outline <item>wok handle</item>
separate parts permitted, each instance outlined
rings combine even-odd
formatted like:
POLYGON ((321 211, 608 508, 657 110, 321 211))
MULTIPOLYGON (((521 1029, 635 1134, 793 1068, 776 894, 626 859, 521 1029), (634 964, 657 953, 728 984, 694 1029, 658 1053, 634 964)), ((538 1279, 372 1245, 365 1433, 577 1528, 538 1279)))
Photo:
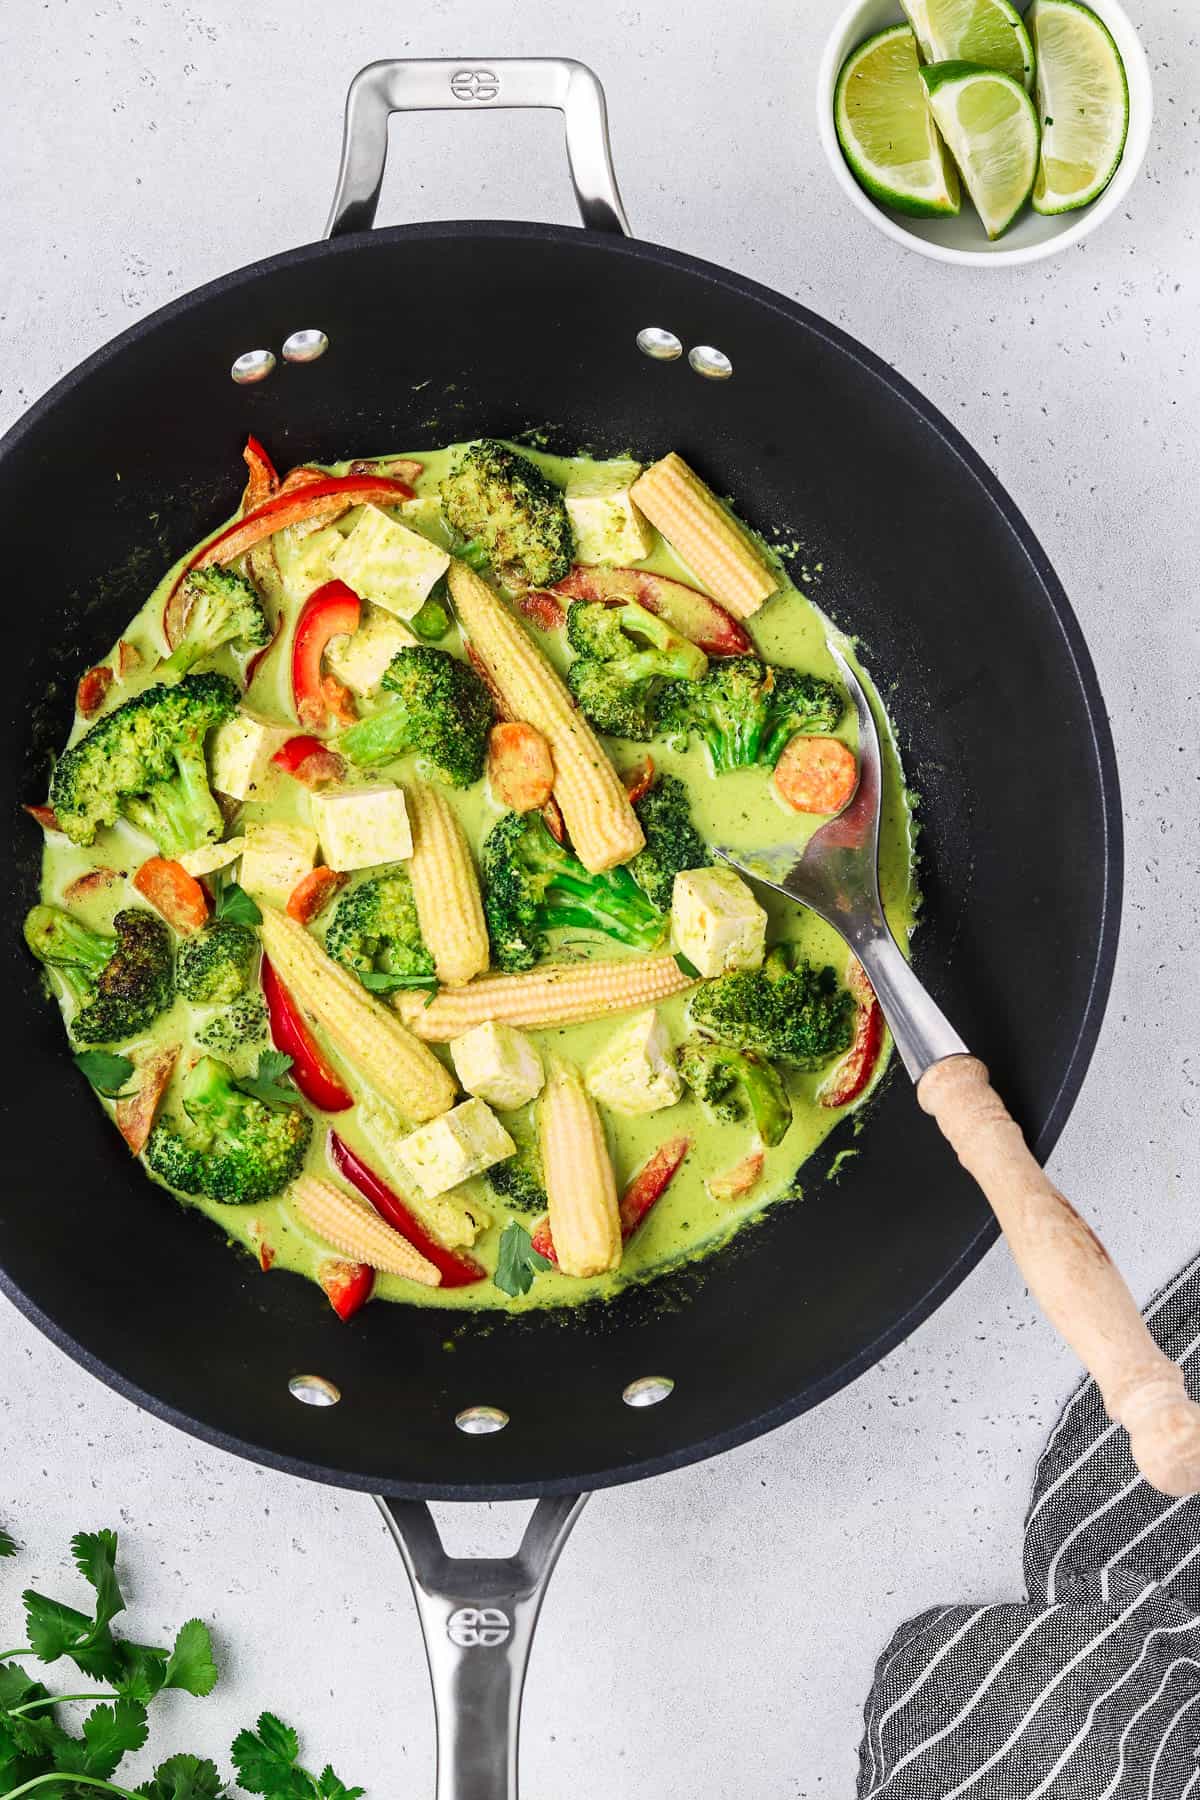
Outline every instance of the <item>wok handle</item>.
POLYGON ((387 158, 389 116, 395 112, 439 110, 556 109, 563 112, 568 165, 583 226, 594 230, 631 234, 612 165, 605 96, 601 82, 588 66, 566 58, 500 58, 466 59, 387 59, 367 65, 354 77, 347 95, 342 151, 337 186, 325 234, 326 238, 370 229, 374 222, 387 158))
POLYGON ((460 1559, 447 1556, 429 1508, 422 1502, 377 1497, 377 1503, 407 1568, 420 1619, 434 1693, 437 1734, 436 1800, 516 1800, 520 1707, 528 1657, 544 1593, 563 1546, 586 1501, 587 1495, 538 1500, 516 1556, 503 1559, 460 1559))
POLYGON ((953 1055, 927 1069, 917 1085, 918 1102, 934 1119, 990 1203, 1025 1280, 1047 1317, 1078 1355, 1096 1382, 1110 1417, 1128 1429, 1133 1457, 1146 1480, 1164 1493, 1179 1496, 1200 1492, 1200 1408, 1188 1398, 1183 1373, 1155 1344, 1125 1282, 1093 1231, 1049 1180, 1029 1150, 1019 1127, 991 1086, 985 1065, 970 1055, 953 1055))

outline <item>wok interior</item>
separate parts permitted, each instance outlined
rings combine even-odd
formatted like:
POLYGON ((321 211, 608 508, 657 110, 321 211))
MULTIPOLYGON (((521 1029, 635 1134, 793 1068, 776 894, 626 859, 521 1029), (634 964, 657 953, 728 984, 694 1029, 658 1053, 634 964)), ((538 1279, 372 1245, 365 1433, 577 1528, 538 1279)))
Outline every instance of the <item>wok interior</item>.
POLYGON ((437 1312, 376 1304, 347 1328, 312 1286, 232 1257, 213 1228, 146 1181, 68 1066, 58 1013, 42 999, 17 926, 36 889, 40 842, 19 804, 44 798, 49 752, 66 737, 76 675, 108 646, 169 562, 236 505, 245 433, 257 433, 280 465, 540 426, 553 448, 655 454, 676 446, 756 525, 800 546, 793 567, 823 565, 811 596, 851 632, 893 711, 921 809, 919 968, 1044 1155, 1057 1135, 1086 1066, 1108 985, 1119 896, 1118 803, 1109 742, 1086 652, 1040 550, 946 425, 832 328, 747 282, 651 248, 554 228, 433 226, 386 232, 293 253, 218 283, 141 324, 60 386, 0 447, 0 521, 15 559, 4 773, 13 835, 2 956, 10 1008, 3 1106, 9 1167, 0 1195, 0 1268, 16 1300, 93 1371, 204 1437, 308 1475, 396 1493, 511 1494, 597 1485, 694 1459, 780 1421, 843 1385, 930 1310, 991 1241, 987 1209, 920 1112, 897 1065, 835 1186, 823 1180, 848 1126, 808 1165, 804 1203, 780 1207, 718 1258, 596 1310, 452 1322, 437 1312), (234 356, 312 325, 329 333, 329 353, 247 389, 228 379, 234 356), (735 374, 721 383, 640 355, 634 337, 650 324, 726 352, 735 374), (343 1392, 334 1408, 300 1407, 286 1389, 295 1372, 322 1374, 343 1392), (467 1438, 452 1425, 458 1409, 482 1402, 511 1414, 502 1434, 467 1438), (634 1412, 620 1398, 628 1381, 650 1373, 676 1381, 666 1404, 634 1412))

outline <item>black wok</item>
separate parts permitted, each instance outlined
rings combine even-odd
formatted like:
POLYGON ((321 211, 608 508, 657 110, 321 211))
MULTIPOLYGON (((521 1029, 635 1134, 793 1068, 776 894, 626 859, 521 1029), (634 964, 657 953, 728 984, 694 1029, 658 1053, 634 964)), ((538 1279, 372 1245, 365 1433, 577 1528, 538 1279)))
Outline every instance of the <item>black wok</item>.
POLYGON ((2 779, 13 844, 0 955, 8 1001, 9 1070, 0 1092, 8 1170, 0 1195, 0 1282, 24 1313, 86 1368, 156 1414, 228 1450, 312 1479, 414 1499, 564 1495, 677 1467, 776 1427, 853 1380, 926 1317, 973 1266, 996 1235, 991 1216, 900 1078, 888 1083, 836 1188, 822 1181, 840 1134, 809 1165, 804 1203, 782 1206, 694 1276, 627 1293, 607 1308, 449 1326, 438 1312, 377 1304, 346 1328, 310 1284, 260 1272, 147 1181, 65 1061, 61 1026, 22 949, 17 921, 35 894, 41 845, 20 804, 44 798, 49 754, 67 735, 75 675, 107 647, 169 562, 235 507, 247 430, 288 463, 548 425, 559 448, 654 454, 676 446, 761 526, 783 526, 824 569, 816 599, 863 642, 865 659, 892 704, 921 808, 921 879, 926 899, 916 961, 939 1002, 988 1063, 1041 1158, 1051 1150, 1078 1091, 1099 1029, 1115 954, 1121 886, 1121 820, 1113 749, 1091 661, 1062 588, 1029 528, 992 473, 931 404, 870 352, 813 314, 738 274, 607 231, 499 223, 430 224, 370 232, 388 105, 566 104, 586 217, 616 227, 623 217, 606 159, 602 96, 578 65, 379 65, 356 83, 335 237, 238 270, 146 318, 62 380, 0 444, 0 528, 21 634, 11 633, 2 779), (328 353, 248 387, 229 380, 233 358, 311 326, 328 333, 328 353), (654 325, 729 356, 733 378, 718 381, 638 352, 637 333, 654 325), (337 1385, 340 1405, 298 1406, 288 1380, 309 1372, 337 1385), (666 1403, 634 1410, 622 1400, 627 1384, 650 1374, 675 1381, 666 1403), (484 1404, 511 1420, 491 1436, 455 1430, 456 1414, 484 1404))

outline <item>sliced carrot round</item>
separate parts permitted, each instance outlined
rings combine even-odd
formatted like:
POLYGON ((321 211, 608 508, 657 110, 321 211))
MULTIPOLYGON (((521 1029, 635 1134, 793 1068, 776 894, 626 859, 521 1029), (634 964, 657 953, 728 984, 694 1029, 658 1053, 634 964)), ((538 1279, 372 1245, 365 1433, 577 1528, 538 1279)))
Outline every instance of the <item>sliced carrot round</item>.
POLYGON ((784 748, 774 772, 774 782, 779 795, 791 809, 801 813, 831 815, 841 811, 853 796, 858 778, 856 757, 840 740, 829 737, 797 735, 784 748))

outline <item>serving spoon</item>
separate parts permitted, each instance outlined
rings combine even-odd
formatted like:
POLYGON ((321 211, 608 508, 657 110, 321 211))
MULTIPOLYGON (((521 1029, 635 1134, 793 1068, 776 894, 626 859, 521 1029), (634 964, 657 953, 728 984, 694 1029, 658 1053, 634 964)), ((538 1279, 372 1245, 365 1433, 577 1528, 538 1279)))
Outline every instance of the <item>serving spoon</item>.
POLYGON ((842 651, 832 640, 827 645, 853 703, 858 727, 859 784, 847 807, 815 832, 798 856, 793 846, 741 854, 717 845, 716 854, 740 872, 808 907, 837 931, 862 963, 923 1109, 931 1115, 990 1204, 1026 1283, 1048 1318, 1095 1379, 1110 1418, 1127 1428, 1134 1460, 1148 1482, 1169 1496, 1200 1493, 1200 1408, 1188 1398, 1183 1373, 1155 1344, 1127 1286, 1096 1234, 1045 1175, 990 1081, 987 1068, 969 1050, 915 974, 888 927, 877 882, 882 773, 879 737, 867 694, 842 651))

